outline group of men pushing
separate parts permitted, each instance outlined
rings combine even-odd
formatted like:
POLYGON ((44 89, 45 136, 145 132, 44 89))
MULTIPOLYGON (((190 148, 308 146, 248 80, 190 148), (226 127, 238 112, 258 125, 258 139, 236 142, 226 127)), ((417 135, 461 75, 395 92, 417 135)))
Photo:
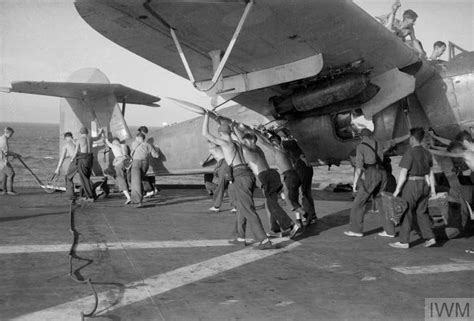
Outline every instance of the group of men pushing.
POLYGON ((304 225, 314 224, 317 220, 311 190, 311 183, 313 172, 311 165, 306 164, 303 153, 294 140, 283 141, 280 136, 276 135, 267 136, 259 130, 255 130, 236 122, 229 123, 221 122, 218 128, 218 136, 209 133, 209 114, 205 113, 202 134, 210 142, 211 152, 218 162, 218 176, 219 182, 214 193, 214 205, 210 210, 219 212, 225 187, 228 186, 229 194, 233 208, 237 213, 236 223, 234 232, 235 238, 229 243, 238 244, 246 244, 245 236, 247 221, 254 236, 259 243, 258 248, 263 249, 273 248, 273 243, 269 240, 269 236, 287 236, 291 238, 297 235, 304 225), (260 183, 265 199, 265 203, 270 219, 271 231, 267 234, 256 211, 253 196, 257 178, 260 183), (283 177, 287 198, 296 214, 296 223, 292 220, 278 202, 278 197, 284 187, 281 181, 279 172, 283 177), (257 140, 261 142, 274 157, 278 171, 270 167, 263 151, 257 144, 257 140), (299 201, 301 186, 303 206, 299 201))
POLYGON ((74 142, 72 133, 68 132, 64 134, 65 143, 61 155, 55 174, 59 174, 64 161, 68 157, 71 159, 65 176, 66 186, 66 193, 70 200, 76 201, 76 197, 73 180, 75 175, 79 174, 82 189, 81 193, 84 201, 93 202, 97 197, 90 180, 93 166, 93 158, 92 147, 93 141, 102 140, 107 145, 114 156, 113 165, 115 172, 116 183, 125 196, 126 200, 125 204, 135 204, 139 207, 143 207, 142 202, 145 192, 150 195, 155 193, 154 181, 146 178, 146 173, 149 166, 148 157, 159 158, 159 150, 154 146, 145 141, 148 130, 145 126, 141 126, 138 131, 135 140, 132 144, 130 153, 128 146, 124 144, 117 138, 113 138, 111 143, 101 130, 98 137, 93 137, 89 136, 88 129, 84 127, 80 129, 80 137, 74 142), (131 193, 128 192, 131 186, 131 193))

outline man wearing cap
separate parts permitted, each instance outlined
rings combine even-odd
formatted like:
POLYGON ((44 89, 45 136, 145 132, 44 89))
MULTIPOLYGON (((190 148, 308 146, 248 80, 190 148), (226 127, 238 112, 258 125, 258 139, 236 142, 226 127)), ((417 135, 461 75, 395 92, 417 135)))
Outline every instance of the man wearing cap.
MULTIPOLYGON (((350 230, 344 232, 345 235, 355 237, 363 237, 363 224, 365 212, 365 207, 370 197, 374 197, 380 215, 384 216, 383 210, 381 204, 381 200, 380 193, 384 190, 387 183, 387 178, 386 173, 382 166, 383 149, 383 145, 375 140, 372 133, 369 129, 365 128, 360 131, 362 142, 356 148, 355 166, 356 165, 353 184, 353 191, 356 195, 351 208, 350 215, 350 230), (364 179, 359 179, 364 172, 364 179), (359 184, 359 188, 357 191, 357 184, 359 184)), ((394 237, 394 230, 378 233, 382 236, 394 237)))
POLYGON ((426 240, 424 246, 429 247, 436 244, 436 240, 433 232, 431 219, 428 213, 428 201, 430 196, 436 196, 434 175, 432 170, 433 162, 432 155, 426 149, 421 146, 424 136, 424 130, 421 128, 414 128, 410 130, 410 144, 411 148, 405 153, 400 162, 401 171, 396 189, 393 195, 396 197, 401 193, 401 197, 408 202, 408 209, 401 221, 399 242, 388 244, 392 247, 405 249, 409 249, 410 234, 415 216, 422 238, 426 240))
POLYGON ((222 147, 225 160, 232 170, 233 182, 231 178, 233 186, 233 192, 237 209, 237 239, 230 241, 233 243, 245 244, 245 230, 246 222, 248 222, 254 236, 259 243, 258 248, 262 250, 274 248, 272 242, 268 239, 260 219, 256 211, 253 196, 256 178, 245 162, 240 149, 232 140, 231 135, 231 129, 229 125, 225 123, 221 124, 218 129, 219 138, 209 133, 209 113, 206 113, 203 124, 202 135, 210 141, 222 147))
POLYGON ((8 158, 9 156, 16 157, 20 157, 20 155, 10 151, 8 141, 12 136, 14 134, 14 130, 10 127, 6 127, 2 136, 0 136, 0 179, 2 179, 3 184, 1 193, 4 195, 17 195, 13 188, 13 184, 15 173, 13 168, 10 163, 8 158))

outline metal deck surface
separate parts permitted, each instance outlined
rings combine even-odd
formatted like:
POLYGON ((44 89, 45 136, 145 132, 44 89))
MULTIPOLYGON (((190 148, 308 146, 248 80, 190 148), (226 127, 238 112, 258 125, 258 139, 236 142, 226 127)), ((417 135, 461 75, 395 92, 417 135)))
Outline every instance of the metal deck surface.
MULTIPOLYGON (((265 251, 255 250, 253 246, 235 246, 227 244, 236 218, 226 202, 221 213, 208 212, 212 202, 203 189, 163 189, 157 197, 147 200, 143 209, 124 206, 122 195, 114 194, 103 200, 78 207, 75 212, 75 228, 80 234, 77 256, 91 261, 73 260, 72 275, 90 279, 99 295, 99 304, 94 320, 423 320, 425 298, 473 298, 474 256, 464 251, 474 246, 473 237, 450 240, 437 247, 425 248, 420 243, 409 250, 393 249, 387 245, 394 240, 377 236, 381 229, 376 213, 366 214, 365 238, 350 238, 343 235, 349 219, 350 194, 314 191, 319 222, 294 240, 276 239, 278 249, 265 251)), ((63 193, 47 194, 36 188, 19 188, 20 196, 0 196, 0 320, 78 320, 94 307, 94 296, 88 285, 75 282, 69 275, 69 250, 73 239, 70 230, 69 204, 63 193)), ((261 194, 256 194, 258 210, 267 231, 268 224, 261 194)))

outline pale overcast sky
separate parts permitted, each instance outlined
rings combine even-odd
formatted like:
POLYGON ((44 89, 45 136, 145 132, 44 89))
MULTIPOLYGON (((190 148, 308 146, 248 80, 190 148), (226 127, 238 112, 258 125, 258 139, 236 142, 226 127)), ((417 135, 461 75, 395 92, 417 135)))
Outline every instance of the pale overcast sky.
MULTIPOLYGON (((171 96, 205 105, 209 105, 209 97, 196 91, 188 81, 169 72, 139 57, 108 40, 88 26, 77 13, 71 0, 0 0, 0 86, 9 87, 12 80, 63 81, 73 72, 83 67, 96 67, 105 73, 111 82, 118 83, 159 96, 171 96)), ((452 41, 469 50, 474 50, 474 0, 402 0, 402 10, 411 9, 415 10, 419 16, 416 26, 417 37, 421 40, 429 54, 433 42, 437 40, 452 41)), ((45 122, 54 123, 59 121, 59 99, 33 95, 0 93, 0 122, 18 121, 25 122, 45 122)), ((171 104, 155 109, 131 105, 127 110, 127 120, 130 125, 144 124, 151 126, 158 126, 165 122, 171 123, 195 117, 192 113, 171 104)), ((380 15, 390 10, 392 0, 356 0, 355 2, 372 15, 380 15)), ((447 52, 443 58, 447 59, 447 52)))

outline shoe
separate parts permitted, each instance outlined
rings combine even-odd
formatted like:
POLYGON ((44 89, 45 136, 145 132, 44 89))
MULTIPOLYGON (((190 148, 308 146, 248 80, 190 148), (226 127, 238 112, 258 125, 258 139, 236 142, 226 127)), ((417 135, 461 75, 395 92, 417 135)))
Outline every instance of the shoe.
POLYGON ((237 239, 228 240, 228 243, 234 245, 242 245, 246 246, 247 244, 245 239, 241 238, 235 238, 237 239))
POLYGON ((139 203, 134 207, 137 208, 143 208, 143 204, 141 202, 139 203))
POLYGON ((219 212, 221 210, 217 207, 216 207, 212 206, 214 207, 209 208, 209 211, 215 212, 219 212))
POLYGON ((434 238, 432 238, 430 239, 426 241, 425 240, 424 247, 430 247, 436 244, 436 239, 434 238))
POLYGON ((20 194, 14 191, 8 191, 7 194, 13 196, 19 195, 20 194))
POLYGON ((409 244, 407 243, 396 242, 394 243, 389 243, 389 247, 390 246, 394 248, 407 249, 409 248, 409 244))
POLYGON ((379 236, 393 238, 396 236, 394 235, 389 234, 385 231, 378 233, 379 236))
POLYGON ((281 232, 277 232, 272 231, 268 232, 265 234, 269 237, 275 238, 279 238, 282 237, 282 233, 281 232))
POLYGON ((298 232, 301 228, 298 224, 294 224, 289 234, 289 238, 291 239, 295 237, 296 236, 298 232))
POLYGON ((6 191, 2 191, 0 194, 3 195, 7 195, 7 192, 6 191))
POLYGON ((318 219, 316 218, 312 218, 308 223, 308 225, 312 225, 317 223, 318 221, 318 219))
POLYGON ((292 230, 292 227, 288 228, 287 230, 283 230, 281 233, 281 237, 290 237, 290 234, 292 230))
POLYGON ((127 205, 131 204, 131 199, 127 199, 125 203, 123 204, 125 205, 127 205))
POLYGON ((257 247, 257 249, 262 250, 275 249, 275 247, 271 241, 267 239, 265 243, 265 240, 261 242, 260 243, 257 247))
POLYGON ((144 197, 145 198, 150 198, 154 196, 155 194, 155 192, 154 191, 150 191, 146 193, 144 197))
POLYGON ((231 209, 230 212, 232 213, 236 213, 237 211, 237 210, 235 207, 231 209))
POLYGON ((344 233, 346 236, 355 237, 363 237, 363 233, 358 233, 350 231, 344 231, 344 233))

